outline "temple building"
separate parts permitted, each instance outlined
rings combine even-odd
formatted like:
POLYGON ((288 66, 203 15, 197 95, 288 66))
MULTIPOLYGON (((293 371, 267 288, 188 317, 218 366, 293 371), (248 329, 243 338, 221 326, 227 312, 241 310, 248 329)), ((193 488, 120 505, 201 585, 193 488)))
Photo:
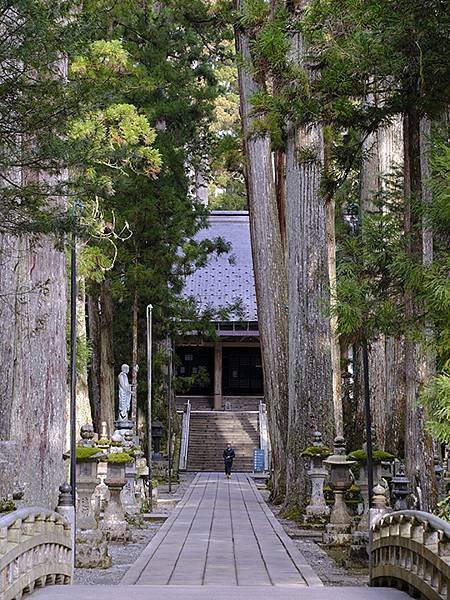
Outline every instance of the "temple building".
POLYGON ((248 211, 213 211, 210 215, 208 228, 199 232, 196 240, 221 238, 232 246, 229 252, 211 257, 207 264, 188 277, 183 295, 194 298, 201 311, 211 309, 215 312, 228 306, 237 305, 239 310, 229 312, 225 321, 214 320, 217 339, 208 339, 191 334, 176 348, 177 360, 176 372, 179 377, 188 377, 202 372, 204 376, 187 391, 177 397, 177 404, 181 407, 189 399, 193 410, 257 410, 264 393, 257 311, 248 211))

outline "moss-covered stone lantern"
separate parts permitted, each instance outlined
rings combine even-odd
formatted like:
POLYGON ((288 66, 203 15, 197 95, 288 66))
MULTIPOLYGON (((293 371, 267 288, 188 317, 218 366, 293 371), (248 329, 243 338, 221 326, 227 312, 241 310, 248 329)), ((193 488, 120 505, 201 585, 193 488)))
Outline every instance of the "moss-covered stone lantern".
POLYGON ((356 463, 352 460, 347 460, 345 448, 345 439, 340 436, 336 436, 334 443, 334 454, 323 462, 330 467, 330 478, 329 482, 335 498, 335 502, 330 515, 330 522, 327 526, 324 536, 324 541, 330 545, 339 545, 346 544, 351 542, 351 527, 352 519, 345 503, 344 497, 347 490, 349 490, 353 482, 350 470, 350 467, 356 463))

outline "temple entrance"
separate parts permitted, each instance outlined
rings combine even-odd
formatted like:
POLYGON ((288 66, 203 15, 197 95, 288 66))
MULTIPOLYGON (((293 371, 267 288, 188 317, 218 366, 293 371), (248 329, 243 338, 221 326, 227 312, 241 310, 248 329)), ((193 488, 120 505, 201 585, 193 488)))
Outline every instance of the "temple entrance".
POLYGON ((256 395, 263 395, 263 381, 260 347, 223 347, 223 376, 222 385, 223 395, 229 396, 256 395))
POLYGON ((177 361, 175 368, 176 375, 181 378, 189 378, 190 385, 186 385, 186 389, 182 392, 194 395, 212 395, 214 392, 214 347, 182 346, 176 349, 177 361))

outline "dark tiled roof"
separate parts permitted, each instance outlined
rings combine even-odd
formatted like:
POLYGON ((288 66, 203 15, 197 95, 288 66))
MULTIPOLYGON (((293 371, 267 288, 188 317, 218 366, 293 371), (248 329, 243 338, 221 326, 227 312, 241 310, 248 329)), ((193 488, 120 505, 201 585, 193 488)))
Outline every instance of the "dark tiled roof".
POLYGON ((200 308, 204 310, 208 308, 219 309, 240 300, 245 316, 232 315, 230 320, 240 320, 257 321, 257 313, 255 287, 251 249, 248 211, 212 211, 209 220, 209 228, 201 231, 196 236, 197 240, 220 237, 232 245, 229 252, 219 256, 213 255, 204 268, 199 269, 187 278, 183 295, 195 298, 200 308))

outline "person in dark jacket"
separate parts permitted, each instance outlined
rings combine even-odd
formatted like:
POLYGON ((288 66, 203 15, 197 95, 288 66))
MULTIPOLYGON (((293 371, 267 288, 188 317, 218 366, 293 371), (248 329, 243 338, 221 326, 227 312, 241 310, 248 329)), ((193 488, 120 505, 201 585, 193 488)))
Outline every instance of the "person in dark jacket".
POLYGON ((231 443, 228 443, 226 448, 223 452, 224 463, 225 469, 225 474, 228 479, 230 479, 233 460, 235 457, 235 452, 231 445, 231 443))

